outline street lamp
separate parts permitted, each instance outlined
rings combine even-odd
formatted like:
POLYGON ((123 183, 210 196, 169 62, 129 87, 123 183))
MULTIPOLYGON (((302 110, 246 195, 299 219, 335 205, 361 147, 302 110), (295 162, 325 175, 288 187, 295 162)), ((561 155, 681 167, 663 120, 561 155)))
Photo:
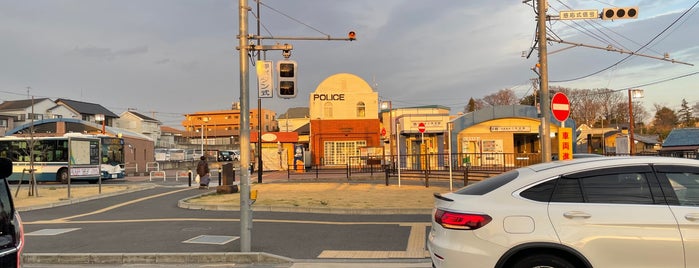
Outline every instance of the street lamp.
POLYGON ((635 153, 634 127, 635 122, 634 124, 633 107, 632 98, 642 98, 643 96, 643 90, 641 89, 629 89, 628 91, 629 107, 629 146, 630 150, 629 151, 630 155, 634 155, 635 153))

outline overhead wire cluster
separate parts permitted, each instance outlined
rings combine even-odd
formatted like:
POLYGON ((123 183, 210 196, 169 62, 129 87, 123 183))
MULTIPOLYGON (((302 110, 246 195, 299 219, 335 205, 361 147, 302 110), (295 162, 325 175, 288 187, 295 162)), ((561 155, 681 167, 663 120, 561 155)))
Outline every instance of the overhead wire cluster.
MULTIPOLYGON (((659 40, 660 37, 666 38, 670 34, 663 35, 670 30, 678 23, 682 24, 687 20, 681 21, 691 11, 695 8, 699 1, 697 1, 670 24, 652 38, 649 41, 642 45, 594 21, 584 20, 592 28, 596 30, 596 33, 578 23, 577 21, 571 21, 574 26, 564 21, 558 21, 592 38, 600 42, 605 43, 609 46, 613 44, 626 50, 630 50, 596 26, 606 29, 615 34, 639 46, 640 47, 620 60, 610 65, 592 73, 573 78, 558 80, 552 80, 548 82, 558 83, 569 82, 590 77, 604 72, 620 65, 628 60, 633 56, 644 50, 648 50, 661 55, 663 57, 667 56, 651 49, 650 45, 659 40)), ((550 33, 558 39, 563 40, 556 35, 550 27, 548 27, 550 33)), ((572 9, 567 5, 559 0, 556 0, 567 8, 572 9)), ((686 77, 688 75, 681 75, 676 78, 686 77)), ((675 80, 673 78, 667 81, 675 80)), ((552 9, 557 10, 553 6, 552 9)))

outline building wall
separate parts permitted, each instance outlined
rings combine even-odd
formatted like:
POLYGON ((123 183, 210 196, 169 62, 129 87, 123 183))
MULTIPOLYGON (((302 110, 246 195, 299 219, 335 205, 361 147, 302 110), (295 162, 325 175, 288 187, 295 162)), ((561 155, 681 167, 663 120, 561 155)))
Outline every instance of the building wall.
POLYGON ((310 133, 311 137, 309 147, 315 165, 322 164, 341 165, 346 164, 349 159, 355 156, 359 156, 359 147, 380 147, 380 123, 378 117, 378 94, 361 78, 353 74, 341 73, 330 76, 320 83, 316 89, 309 97, 309 109, 311 129, 310 133), (328 143, 332 146, 333 150, 327 148, 328 143))
POLYGON ((378 119, 378 93, 374 91, 364 80, 355 75, 343 73, 330 76, 320 83, 316 90, 310 94, 309 101, 309 113, 311 119, 356 119, 360 118, 367 119, 378 119), (358 108, 363 103, 365 108, 363 115, 358 113, 358 108))
MULTIPOLYGON (((238 132, 240 129, 240 110, 220 110, 216 111, 203 111, 185 115, 185 119, 182 124, 186 131, 192 132, 201 129, 203 125, 207 132, 220 131, 231 131, 238 132)), ((262 132, 275 131, 278 127, 275 117, 276 117, 276 112, 262 108, 262 132)), ((251 129, 256 132, 258 124, 257 109, 251 109, 249 121, 251 129)))
MULTIPOLYGON (((313 154, 314 164, 327 164, 327 157, 325 153, 326 149, 326 142, 338 142, 361 141, 366 142, 366 147, 381 147, 380 136, 379 132, 380 124, 379 119, 331 120, 322 120, 311 120, 311 133, 312 139, 310 143, 311 148, 309 148, 313 154)), ((358 151, 349 153, 354 156, 359 156, 358 151)))
POLYGON ((160 124, 157 122, 143 120, 142 118, 132 114, 133 113, 125 112, 120 115, 120 117, 116 121, 116 126, 120 128, 126 129, 134 132, 143 134, 148 136, 155 141, 159 139, 161 135, 160 128, 160 124))

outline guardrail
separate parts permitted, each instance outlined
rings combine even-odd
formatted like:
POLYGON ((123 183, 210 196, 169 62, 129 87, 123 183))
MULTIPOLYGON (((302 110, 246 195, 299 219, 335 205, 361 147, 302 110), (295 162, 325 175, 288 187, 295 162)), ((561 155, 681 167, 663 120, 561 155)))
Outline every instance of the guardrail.
POLYGON ((154 176, 162 177, 164 182, 165 180, 166 182, 166 173, 165 171, 161 171, 157 170, 159 171, 150 171, 149 174, 149 181, 153 181, 152 180, 154 176))

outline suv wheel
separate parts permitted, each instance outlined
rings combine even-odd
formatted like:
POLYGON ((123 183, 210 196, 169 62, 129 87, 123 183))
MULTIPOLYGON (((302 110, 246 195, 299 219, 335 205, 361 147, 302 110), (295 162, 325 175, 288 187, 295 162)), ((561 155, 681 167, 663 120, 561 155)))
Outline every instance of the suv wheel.
POLYGON ((524 257, 516 262, 513 268, 575 268, 575 266, 567 260, 558 256, 549 254, 537 254, 533 255, 524 257))

